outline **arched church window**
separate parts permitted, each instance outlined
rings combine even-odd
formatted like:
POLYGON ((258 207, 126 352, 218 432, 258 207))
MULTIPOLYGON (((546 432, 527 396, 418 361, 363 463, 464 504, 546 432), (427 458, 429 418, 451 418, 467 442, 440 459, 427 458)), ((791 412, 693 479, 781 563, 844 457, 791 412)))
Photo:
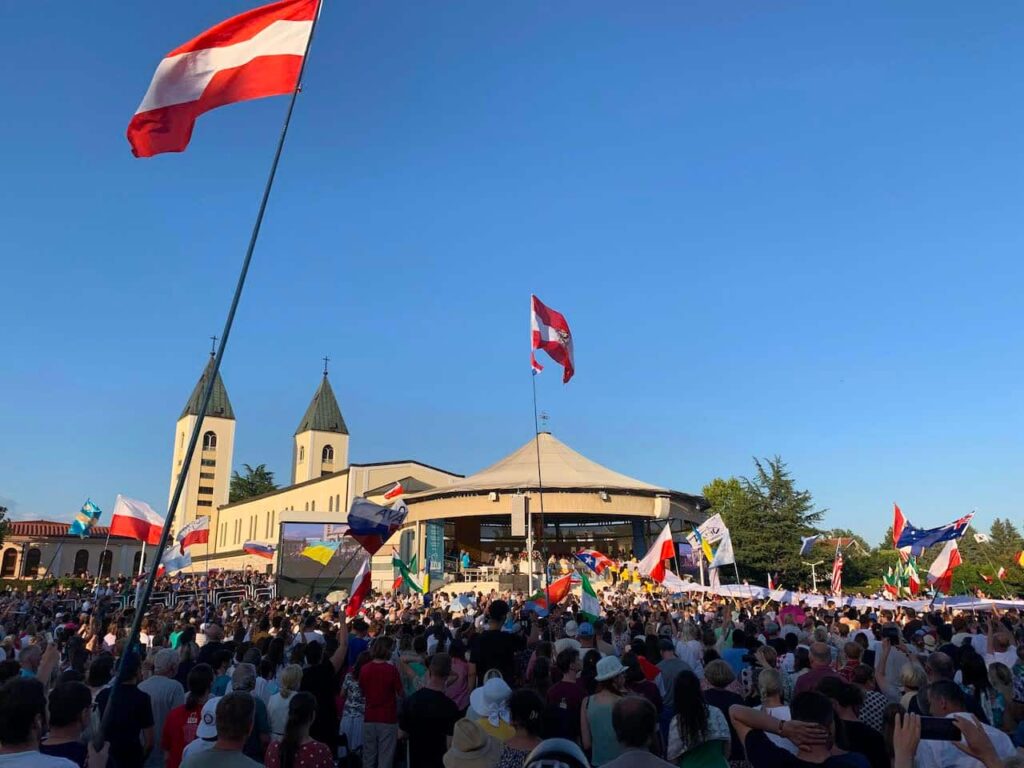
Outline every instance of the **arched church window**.
POLYGON ((111 573, 113 553, 111 550, 104 550, 100 558, 100 577, 110 577, 111 573))
POLYGON ((37 548, 32 548, 28 550, 26 557, 25 567, 23 572, 25 576, 32 577, 36 576, 41 560, 41 551, 37 548))
POLYGON ((89 551, 85 549, 81 549, 76 552, 74 563, 73 572, 76 575, 88 573, 89 551))
POLYGON ((13 548, 9 548, 3 553, 2 565, 0 568, 0 577, 8 578, 15 576, 15 571, 17 556, 17 549, 13 548))
POLYGON ((304 446, 300 446, 299 448, 298 461, 303 463, 304 459, 304 446))
POLYGON ((207 431, 203 437, 203 450, 214 450, 217 446, 217 435, 212 431, 207 431))
POLYGON ((334 458, 334 448, 330 445, 325 445, 322 452, 322 462, 327 463, 333 462, 334 458))
POLYGON ((133 558, 132 573, 133 575, 138 573, 140 569, 142 554, 141 550, 138 552, 136 552, 133 558))

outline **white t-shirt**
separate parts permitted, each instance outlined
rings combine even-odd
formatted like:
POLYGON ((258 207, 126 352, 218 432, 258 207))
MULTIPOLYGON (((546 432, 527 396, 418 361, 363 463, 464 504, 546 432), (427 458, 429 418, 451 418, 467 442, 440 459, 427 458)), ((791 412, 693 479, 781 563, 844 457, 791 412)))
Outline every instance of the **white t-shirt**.
MULTIPOLYGON (((980 763, 975 759, 965 754, 954 746, 954 741, 922 740, 919 744, 914 763, 916 768, 976 768, 980 763)), ((1008 735, 990 725, 980 724, 991 740, 1000 759, 1005 760, 1016 754, 1016 749, 1008 735)), ((957 713, 968 718, 973 717, 967 713, 957 713)))
POLYGON ((65 758, 44 755, 35 750, 0 755, 0 767, 5 768, 78 768, 75 763, 65 758))
POLYGON ((1003 652, 994 652, 985 654, 986 665, 990 666, 995 663, 1002 663, 1012 670, 1017 661, 1017 650, 1012 647, 1003 652))

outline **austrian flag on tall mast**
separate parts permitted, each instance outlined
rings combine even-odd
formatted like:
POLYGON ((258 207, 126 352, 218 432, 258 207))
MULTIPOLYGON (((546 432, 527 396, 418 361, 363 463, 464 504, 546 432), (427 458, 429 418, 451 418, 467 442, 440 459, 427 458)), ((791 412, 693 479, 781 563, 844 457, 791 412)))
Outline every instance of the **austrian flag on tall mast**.
POLYGON ((550 357, 564 368, 563 383, 568 383, 574 374, 573 345, 572 336, 567 321, 562 314, 544 305, 535 295, 531 295, 531 367, 538 372, 544 368, 537 360, 534 351, 540 349, 546 351, 550 357))
POLYGON ((195 121, 201 114, 218 107, 242 101, 291 93, 296 89, 318 8, 318 0, 284 0, 244 12, 220 23, 168 53, 159 64, 148 89, 128 127, 127 136, 135 157, 147 157, 162 153, 183 151, 189 143, 195 121))

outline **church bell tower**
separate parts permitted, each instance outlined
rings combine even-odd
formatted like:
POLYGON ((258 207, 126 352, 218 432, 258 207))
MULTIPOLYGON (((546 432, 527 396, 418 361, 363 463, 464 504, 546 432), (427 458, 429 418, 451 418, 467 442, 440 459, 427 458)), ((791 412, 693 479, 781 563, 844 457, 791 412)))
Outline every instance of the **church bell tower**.
POLYGON ((329 382, 325 358, 325 366, 322 380, 295 432, 293 450, 292 485, 339 471, 348 467, 348 455, 349 433, 331 386, 329 382))
MULTIPOLYGON (((218 507, 228 502, 233 453, 235 418, 223 381, 218 373, 214 380, 211 397, 201 429, 200 436, 175 517, 174 530, 179 530, 201 515, 213 516, 218 507)), ((198 417, 203 393, 213 371, 214 357, 212 351, 209 360, 176 424, 168 507, 180 472, 184 469, 183 463, 189 439, 198 417)), ((214 521, 211 519, 211 546, 213 545, 214 521)))

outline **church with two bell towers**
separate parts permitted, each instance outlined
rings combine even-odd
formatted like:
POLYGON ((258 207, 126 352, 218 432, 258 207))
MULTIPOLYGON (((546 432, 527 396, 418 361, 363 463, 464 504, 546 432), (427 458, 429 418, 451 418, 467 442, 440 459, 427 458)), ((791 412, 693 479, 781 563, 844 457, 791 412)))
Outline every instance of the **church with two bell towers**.
MULTIPOLYGON (((267 494, 231 503, 229 497, 235 442, 236 416, 219 372, 214 380, 211 397, 175 518, 175 533, 202 515, 210 518, 209 544, 192 546, 193 571, 208 568, 240 569, 248 566, 273 572, 276 562, 245 553, 244 546, 248 541, 279 546, 282 522, 344 523, 353 498, 359 496, 378 500, 398 482, 411 491, 446 486, 462 476, 415 461, 405 460, 365 464, 349 464, 349 431, 329 380, 326 361, 322 378, 292 437, 291 483, 267 494)), ((175 426, 169 501, 183 464, 188 442, 199 413, 202 395, 214 368, 212 353, 175 426)))

